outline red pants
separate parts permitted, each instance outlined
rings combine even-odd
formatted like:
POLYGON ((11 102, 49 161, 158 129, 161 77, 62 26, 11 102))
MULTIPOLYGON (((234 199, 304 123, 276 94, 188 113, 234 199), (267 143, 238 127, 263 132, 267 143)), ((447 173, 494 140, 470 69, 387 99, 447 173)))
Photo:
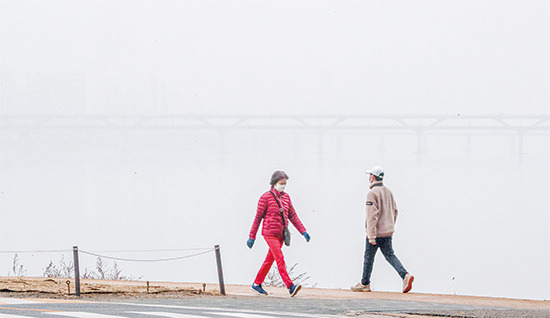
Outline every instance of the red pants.
POLYGON ((281 248, 283 243, 283 239, 278 237, 269 236, 265 236, 264 238, 269 246, 269 250, 265 260, 260 269, 254 282, 256 284, 262 284, 266 276, 271 268, 274 261, 276 261, 277 267, 281 277, 283 281, 288 288, 293 284, 286 269, 284 258, 281 248))

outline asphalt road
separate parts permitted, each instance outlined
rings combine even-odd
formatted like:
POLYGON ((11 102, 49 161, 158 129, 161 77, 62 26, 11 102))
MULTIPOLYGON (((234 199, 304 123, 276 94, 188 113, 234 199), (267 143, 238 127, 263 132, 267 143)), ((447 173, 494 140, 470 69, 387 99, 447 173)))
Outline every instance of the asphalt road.
POLYGON ((87 318, 114 318, 123 317, 148 318, 152 317, 185 318, 218 318, 222 317, 253 318, 270 318, 279 317, 302 318, 306 317, 331 318, 347 316, 372 317, 383 317, 387 314, 393 313, 422 314, 431 316, 448 317, 550 317, 550 310, 521 310, 506 308, 494 308, 449 304, 442 304, 422 302, 372 299, 352 299, 346 300, 286 298, 278 297, 233 297, 193 297, 178 299, 163 299, 119 300, 104 302, 96 302, 61 300, 0 298, 0 318, 14 318, 37 317, 47 318, 64 317, 87 318), (370 315, 376 312, 376 316, 370 315))

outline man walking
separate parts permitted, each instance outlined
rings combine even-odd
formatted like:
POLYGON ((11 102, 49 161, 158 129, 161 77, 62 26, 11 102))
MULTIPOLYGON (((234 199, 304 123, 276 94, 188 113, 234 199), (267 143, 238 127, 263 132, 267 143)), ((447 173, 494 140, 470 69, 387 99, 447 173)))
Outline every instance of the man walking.
POLYGON ((366 208, 367 212, 366 225, 367 239, 364 257, 364 264, 362 281, 350 289, 355 292, 370 292, 370 278, 377 249, 380 248, 385 258, 394 268, 403 280, 403 287, 402 292, 406 293, 411 290, 414 277, 407 272, 395 254, 392 247, 392 237, 398 212, 393 195, 389 188, 383 185, 384 171, 381 166, 376 166, 366 172, 369 176, 370 186, 370 190, 367 196, 366 208))

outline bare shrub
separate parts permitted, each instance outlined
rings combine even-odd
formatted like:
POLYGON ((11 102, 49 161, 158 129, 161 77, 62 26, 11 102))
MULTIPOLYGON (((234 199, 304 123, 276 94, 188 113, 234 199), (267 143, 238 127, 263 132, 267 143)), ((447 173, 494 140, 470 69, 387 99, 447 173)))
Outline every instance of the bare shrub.
MULTIPOLYGON (((121 275, 123 271, 119 266, 117 262, 113 260, 113 265, 111 268, 109 264, 100 257, 98 257, 95 266, 95 270, 91 270, 87 268, 80 274, 82 279, 94 279, 117 280, 140 280, 143 276, 138 277, 121 275)), ((73 262, 71 261, 67 263, 62 256, 58 264, 55 264, 52 260, 43 270, 42 276, 50 278, 74 278, 74 273, 75 267, 73 262)), ((12 270, 8 274, 9 277, 13 270, 13 274, 19 277, 23 276, 26 272, 23 266, 19 264, 19 259, 16 253, 13 262, 12 270)))
POLYGON ((122 275, 122 269, 118 265, 118 264, 115 260, 111 269, 108 264, 99 256, 96 262, 96 267, 95 271, 85 268, 83 273, 81 275, 81 279, 96 279, 119 280, 140 280, 143 276, 136 278, 132 276, 126 276, 122 275))
POLYGON ((81 274, 81 278, 84 279, 97 279, 96 274, 92 271, 91 271, 87 268, 85 268, 83 273, 81 274))
MULTIPOLYGON (((286 286, 279 274, 277 267, 274 265, 269 271, 263 284, 264 286, 281 287, 286 287, 286 286)), ((308 286, 309 284, 305 282, 310 279, 310 276, 305 272, 299 274, 295 273, 298 262, 289 268, 287 266, 287 271, 291 279, 295 284, 299 284, 303 286, 308 286)), ((318 285, 314 284, 309 287, 314 287, 318 285)))
POLYGON ((113 267, 110 272, 110 279, 115 280, 121 280, 122 278, 121 274, 122 272, 122 271, 118 266, 117 262, 115 260, 114 263, 113 267))
POLYGON ((42 275, 43 277, 54 278, 58 278, 62 277, 62 276, 61 272, 53 262, 54 261, 50 261, 48 266, 43 270, 43 274, 42 275))
POLYGON ((13 273, 13 275, 20 278, 24 276, 25 276, 26 272, 27 272, 23 265, 21 264, 19 259, 18 254, 15 254, 12 263, 12 270, 8 272, 8 276, 11 276, 11 273, 13 273))
POLYGON ((55 265, 51 260, 49 264, 43 271, 42 277, 55 278, 72 278, 74 271, 74 263, 71 261, 68 263, 65 262, 63 254, 60 261, 59 260, 59 265, 55 265))
POLYGON ((64 278, 70 278, 74 277, 74 263, 73 261, 69 261, 69 263, 66 263, 64 259, 64 256, 62 255, 59 265, 62 272, 64 278))
POLYGON ((101 257, 98 257, 96 263, 97 278, 100 279, 106 279, 107 268, 107 264, 105 263, 101 257))

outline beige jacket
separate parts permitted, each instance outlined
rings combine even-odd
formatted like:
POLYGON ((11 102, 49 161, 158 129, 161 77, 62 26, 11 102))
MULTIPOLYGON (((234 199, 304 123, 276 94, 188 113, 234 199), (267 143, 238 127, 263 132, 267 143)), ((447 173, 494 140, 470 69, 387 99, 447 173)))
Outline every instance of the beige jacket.
POLYGON ((367 196, 366 209, 367 214, 365 227, 366 226, 367 238, 386 237, 393 236, 394 228, 398 212, 393 195, 389 188, 385 187, 382 182, 376 182, 370 185, 370 190, 367 196))

